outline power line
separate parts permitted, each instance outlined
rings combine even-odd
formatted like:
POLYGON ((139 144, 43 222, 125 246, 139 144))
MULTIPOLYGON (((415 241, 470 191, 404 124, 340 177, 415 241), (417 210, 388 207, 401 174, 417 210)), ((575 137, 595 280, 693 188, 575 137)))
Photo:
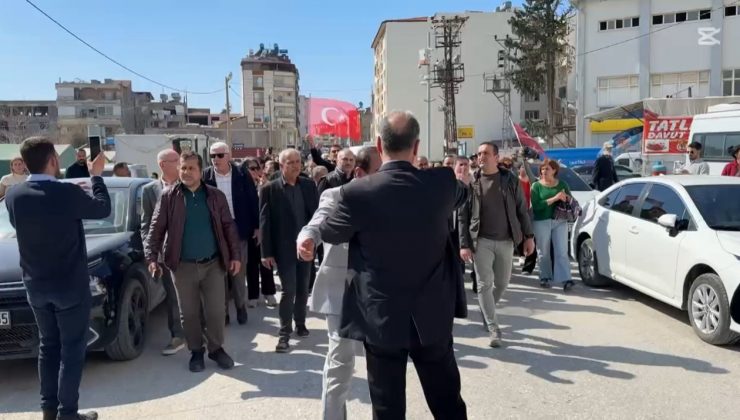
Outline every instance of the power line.
POLYGON ((207 92, 197 92, 180 89, 161 83, 146 76, 132 69, 104 53, 77 35, 69 29, 49 15, 30 0, 26 0, 26 2, 54 23, 66 32, 85 45, 97 53, 120 67, 137 76, 150 82, 167 89, 174 91, 197 95, 208 95, 218 93, 224 91, 225 87, 218 90, 207 92))
POLYGON ((232 93, 238 97, 241 98, 241 95, 238 94, 234 88, 230 86, 231 87, 229 87, 232 93))

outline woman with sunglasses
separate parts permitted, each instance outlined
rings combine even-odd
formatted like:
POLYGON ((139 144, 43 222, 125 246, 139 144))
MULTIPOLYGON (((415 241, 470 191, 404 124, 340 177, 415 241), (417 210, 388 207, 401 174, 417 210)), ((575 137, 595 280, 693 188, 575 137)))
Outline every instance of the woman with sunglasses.
MULTIPOLYGON (((254 240, 249 242, 246 274, 247 280, 247 304, 250 309, 256 307, 259 301, 260 293, 260 278, 261 276, 262 294, 266 301, 267 306, 272 308, 277 306, 275 283, 272 270, 267 268, 261 264, 261 254, 259 244, 259 240, 255 241, 254 240)), ((242 171, 251 177, 259 193, 262 187, 267 181, 262 163, 259 159, 252 157, 248 157, 242 164, 242 171)))

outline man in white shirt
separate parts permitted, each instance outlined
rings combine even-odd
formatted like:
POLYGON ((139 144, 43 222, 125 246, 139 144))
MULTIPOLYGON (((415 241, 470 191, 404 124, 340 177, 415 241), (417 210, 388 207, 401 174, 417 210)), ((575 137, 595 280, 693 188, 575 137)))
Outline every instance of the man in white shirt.
MULTIPOLYGON (((229 146, 221 141, 210 145, 210 158, 213 165, 203 171, 203 180, 206 184, 216 187, 225 194, 232 217, 235 221, 242 245, 242 252, 241 271, 236 275, 230 275, 231 291, 235 303, 238 323, 244 325, 247 321, 247 301, 246 272, 249 241, 258 241, 259 235, 259 202, 256 187, 250 175, 245 174, 236 166, 231 164, 231 155, 229 146)), ((228 292, 226 299, 227 307, 225 321, 227 325, 230 320, 228 308, 228 292)))
POLYGON ((700 175, 709 175, 710 171, 709 165, 701 159, 702 144, 698 142, 693 142, 688 145, 688 149, 689 163, 682 172, 683 174, 700 175))

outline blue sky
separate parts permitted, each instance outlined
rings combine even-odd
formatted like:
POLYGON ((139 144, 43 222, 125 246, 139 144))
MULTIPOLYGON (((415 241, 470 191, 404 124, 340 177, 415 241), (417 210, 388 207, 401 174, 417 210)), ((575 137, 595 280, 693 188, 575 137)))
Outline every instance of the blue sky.
MULTIPOLYGON (((373 70, 372 40, 381 22, 390 19, 431 15, 438 11, 493 10, 503 2, 476 0, 382 0, 375 1, 301 0, 264 1, 240 0, 221 0, 197 1, 129 0, 117 2, 84 0, 31 0, 38 6, 78 35, 110 56, 142 74, 167 85, 194 91, 212 91, 223 87, 225 74, 234 73, 233 89, 240 93, 240 59, 261 43, 271 46, 276 43, 286 50, 300 71, 300 87, 303 94, 369 104, 373 70)), ((127 72, 86 47, 54 24, 23 0, 2 0, 3 10, 0 20, 0 42, 3 46, 3 57, 0 62, 0 100, 19 99, 55 99, 54 83, 61 79, 131 79, 136 91, 150 91, 156 96, 169 91, 127 72)), ((189 106, 209 107, 216 113, 224 107, 223 93, 209 95, 189 95, 189 106)), ((240 99, 231 94, 235 112, 241 112, 240 99)))

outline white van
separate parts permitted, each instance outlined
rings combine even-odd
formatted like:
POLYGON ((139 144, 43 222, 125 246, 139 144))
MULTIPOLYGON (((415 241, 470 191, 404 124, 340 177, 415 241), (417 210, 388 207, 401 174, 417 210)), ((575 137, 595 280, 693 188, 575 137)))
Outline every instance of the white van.
POLYGON ((641 152, 626 152, 628 153, 623 153, 617 156, 615 160, 615 164, 630 168, 634 173, 642 174, 643 172, 644 159, 641 152))
POLYGON ((695 115, 690 129, 690 142, 697 142, 703 145, 702 152, 703 158, 710 166, 710 175, 720 175, 723 169, 732 158, 728 149, 735 146, 740 145, 740 104, 720 104, 709 108, 709 113, 695 115))

